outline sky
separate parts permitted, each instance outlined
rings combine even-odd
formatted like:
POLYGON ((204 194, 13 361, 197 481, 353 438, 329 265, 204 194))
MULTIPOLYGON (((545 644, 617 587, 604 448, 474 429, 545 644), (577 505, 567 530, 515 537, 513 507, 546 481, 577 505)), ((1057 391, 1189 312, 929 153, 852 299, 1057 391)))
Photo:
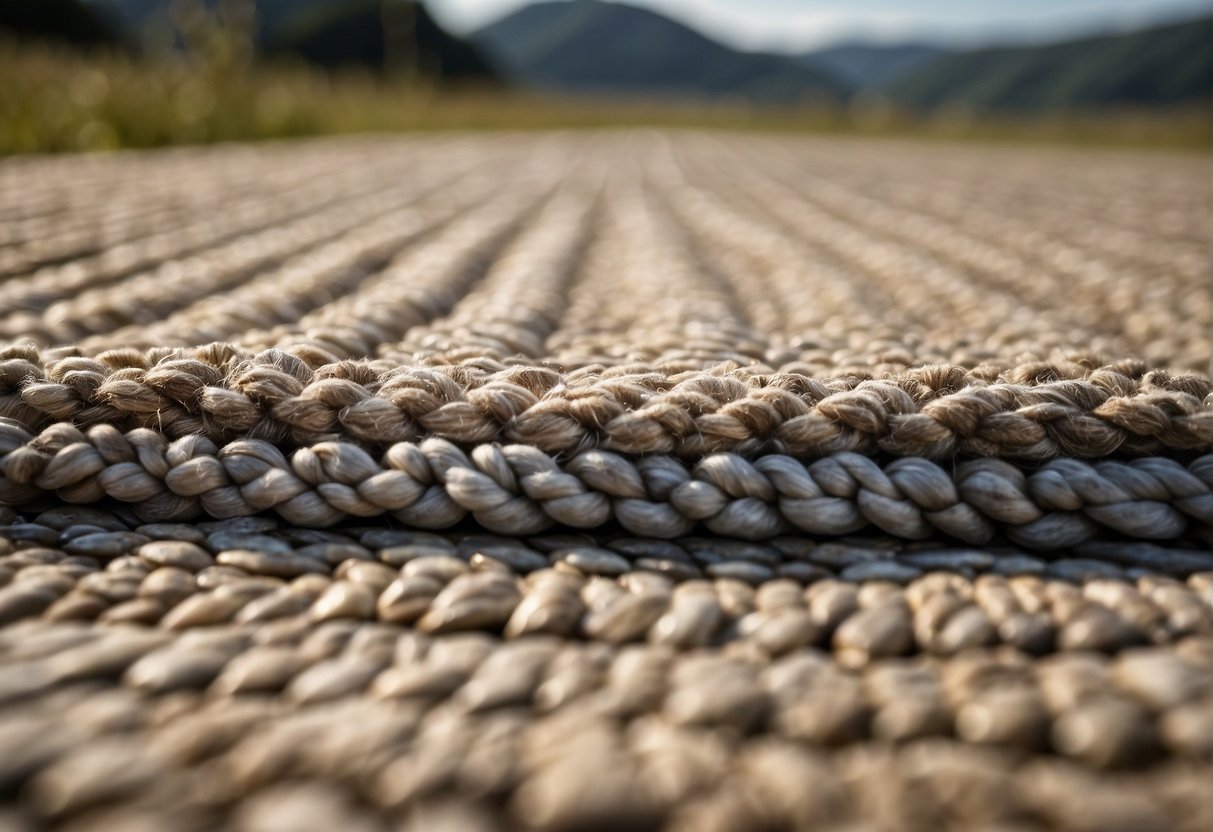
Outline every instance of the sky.
MULTIPOLYGON (((797 51, 847 40, 882 42, 922 39, 961 47, 1004 42, 1046 41, 1097 32, 1130 28, 1157 21, 1196 15, 1210 10, 1210 0, 625 0, 632 4, 650 7, 733 46, 752 50, 797 51)), ((428 4, 440 21, 456 32, 467 33, 525 4, 529 0, 429 0, 428 4)))

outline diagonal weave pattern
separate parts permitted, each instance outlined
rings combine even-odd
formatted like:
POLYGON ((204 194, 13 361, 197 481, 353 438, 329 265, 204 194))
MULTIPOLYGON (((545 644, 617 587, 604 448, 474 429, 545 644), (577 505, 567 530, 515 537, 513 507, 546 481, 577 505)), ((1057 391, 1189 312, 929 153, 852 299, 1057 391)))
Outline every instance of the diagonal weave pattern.
POLYGON ((0 162, 0 829, 483 830, 1207 830, 1213 815, 1213 381, 1207 239, 1213 193, 1201 159, 707 134, 618 133, 368 138, 0 162))

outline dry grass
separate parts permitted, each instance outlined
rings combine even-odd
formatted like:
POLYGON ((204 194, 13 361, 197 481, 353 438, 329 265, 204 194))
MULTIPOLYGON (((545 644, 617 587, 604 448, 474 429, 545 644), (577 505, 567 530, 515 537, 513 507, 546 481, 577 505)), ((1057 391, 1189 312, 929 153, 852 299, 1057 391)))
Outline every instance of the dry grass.
POLYGON ((301 66, 251 64, 237 50, 214 48, 186 56, 174 54, 140 60, 114 53, 82 55, 69 49, 0 42, 0 154, 101 150, 348 133, 460 129, 530 129, 656 126, 663 127, 702 127, 787 132, 919 137, 990 141, 1035 141, 1196 150, 1207 148, 1213 136, 1210 120, 1204 112, 1079 115, 1029 119, 978 119, 958 113, 922 118, 881 109, 789 110, 756 109, 737 103, 718 104, 570 98, 481 89, 442 90, 405 80, 384 80, 353 71, 332 75, 301 66))

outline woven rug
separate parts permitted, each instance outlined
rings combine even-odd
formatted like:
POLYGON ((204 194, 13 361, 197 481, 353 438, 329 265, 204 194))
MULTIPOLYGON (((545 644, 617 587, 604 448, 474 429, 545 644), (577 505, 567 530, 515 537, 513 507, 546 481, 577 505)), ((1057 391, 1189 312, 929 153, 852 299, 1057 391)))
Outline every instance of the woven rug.
POLYGON ((1160 155, 684 133, 616 133, 347 139, 0 162, 0 830, 151 830, 906 830, 1207 830, 1213 827, 1213 404, 1208 238, 1213 196, 1204 159, 1160 155))

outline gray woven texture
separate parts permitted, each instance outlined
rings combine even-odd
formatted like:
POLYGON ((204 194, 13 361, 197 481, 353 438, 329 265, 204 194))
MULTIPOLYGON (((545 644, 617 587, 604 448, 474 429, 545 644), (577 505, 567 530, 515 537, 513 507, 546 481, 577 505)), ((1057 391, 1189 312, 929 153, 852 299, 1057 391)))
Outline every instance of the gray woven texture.
POLYGON ((1202 830, 1213 823, 1213 435, 1207 235, 1213 192, 1202 161, 1179 157, 685 133, 614 133, 364 138, 96 156, 12 159, 0 163, 0 830, 145 830, 877 830, 1202 830))
POLYGON ((591 530, 615 520, 632 533, 665 538, 688 534, 699 524, 721 536, 760 540, 791 530, 820 535, 847 534, 872 525, 904 539, 922 539, 938 533, 972 544, 986 544, 1002 529, 1015 543, 1037 549, 1056 549, 1081 543, 1109 530, 1129 539, 1174 540, 1213 525, 1213 455, 1200 456, 1188 465, 1160 457, 1091 464, 1077 460, 1052 460, 1030 472, 996 459, 977 459, 946 468, 923 458, 901 458, 883 467, 870 458, 850 452, 837 453, 807 464, 787 454, 765 454, 750 460, 736 454, 712 454, 691 465, 667 456, 629 457, 610 452, 588 451, 560 460, 528 445, 478 445, 468 454, 447 440, 392 444, 379 462, 353 442, 328 442, 297 450, 289 459, 267 440, 237 440, 220 449, 198 436, 167 443, 154 431, 139 428, 124 436, 106 425, 83 433, 65 424, 33 438, 15 423, 0 422, 0 496, 19 504, 59 492, 81 503, 109 497, 130 504, 145 521, 181 521, 199 516, 234 517, 270 510, 295 523, 325 528, 348 518, 387 514, 411 527, 439 529, 454 525, 469 515, 489 530, 505 534, 532 534, 556 524, 591 530))

